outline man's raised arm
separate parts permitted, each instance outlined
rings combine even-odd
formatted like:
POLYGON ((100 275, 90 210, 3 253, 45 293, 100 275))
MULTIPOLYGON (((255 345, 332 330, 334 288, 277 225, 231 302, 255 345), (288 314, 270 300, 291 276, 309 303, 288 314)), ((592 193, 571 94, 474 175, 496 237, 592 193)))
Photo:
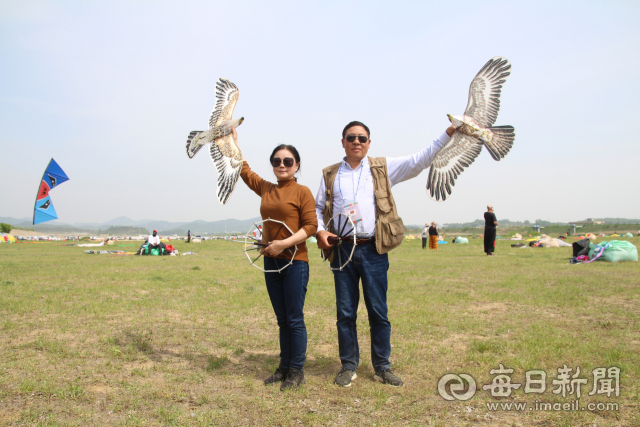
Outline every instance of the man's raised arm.
POLYGON ((417 176, 425 169, 429 167, 438 152, 451 138, 457 127, 450 125, 447 129, 438 139, 434 140, 431 144, 421 151, 415 154, 401 157, 387 158, 387 167, 389 179, 392 186, 417 176))

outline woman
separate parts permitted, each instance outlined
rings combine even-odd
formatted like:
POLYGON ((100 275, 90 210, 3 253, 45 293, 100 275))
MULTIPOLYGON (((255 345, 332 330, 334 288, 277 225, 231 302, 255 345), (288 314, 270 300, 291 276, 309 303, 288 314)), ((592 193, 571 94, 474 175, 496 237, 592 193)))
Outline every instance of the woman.
POLYGON ((492 256, 495 249, 496 227, 497 229, 498 223, 492 205, 487 205, 487 212, 484 213, 485 224, 484 245, 484 251, 488 256, 492 256))
POLYGON ((429 248, 435 250, 437 250, 438 246, 438 231, 435 222, 432 222, 430 227, 429 228, 429 248))
MULTIPOLYGON (((281 390, 299 387, 304 381, 303 369, 307 344, 307 333, 304 321, 303 310, 309 275, 308 255, 305 240, 317 232, 317 219, 315 211, 315 202, 311 192, 308 188, 297 183, 294 176, 300 167, 300 156, 294 146, 282 144, 274 149, 270 158, 277 184, 266 181, 252 171, 246 161, 243 162, 241 177, 248 187, 261 197, 260 213, 263 219, 269 218, 284 222, 294 234, 289 236, 286 230, 266 226, 262 228, 263 238, 270 245, 264 249, 264 270, 277 270, 289 262, 282 257, 276 258, 286 249, 297 245, 298 250, 291 265, 279 272, 265 272, 265 279, 268 292, 279 325, 280 353, 280 365, 270 377, 264 380, 265 384, 281 383, 281 390)), ((237 140, 235 128, 233 132, 237 140)))

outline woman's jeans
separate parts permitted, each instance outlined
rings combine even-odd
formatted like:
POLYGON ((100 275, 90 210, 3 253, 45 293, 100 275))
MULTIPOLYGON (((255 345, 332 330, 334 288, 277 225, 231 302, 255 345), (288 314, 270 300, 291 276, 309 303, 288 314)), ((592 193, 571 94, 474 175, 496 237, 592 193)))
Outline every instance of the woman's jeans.
MULTIPOLYGON (((265 272, 265 279, 268 292, 279 326, 280 354, 280 368, 294 368, 302 372, 306 356, 307 340, 307 333, 304 319, 303 310, 309 277, 309 265, 306 261, 294 260, 292 264, 280 272, 265 272)), ((276 270, 283 267, 289 261, 264 256, 264 270, 276 270)))

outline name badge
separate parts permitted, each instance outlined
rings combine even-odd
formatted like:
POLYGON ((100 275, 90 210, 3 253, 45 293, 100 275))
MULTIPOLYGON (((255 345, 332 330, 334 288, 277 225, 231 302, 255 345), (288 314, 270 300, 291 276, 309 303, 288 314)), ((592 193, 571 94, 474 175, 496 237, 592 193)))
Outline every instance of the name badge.
POLYGON ((351 217, 352 221, 356 224, 363 220, 358 203, 358 201, 346 201, 343 206, 343 210, 345 214, 351 217))

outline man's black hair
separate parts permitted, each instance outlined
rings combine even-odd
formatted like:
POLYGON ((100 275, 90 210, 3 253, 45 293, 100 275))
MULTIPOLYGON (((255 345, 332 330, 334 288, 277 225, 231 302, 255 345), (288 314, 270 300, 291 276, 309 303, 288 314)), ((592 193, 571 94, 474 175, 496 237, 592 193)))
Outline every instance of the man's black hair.
POLYGON ((348 129, 355 126, 360 126, 364 128, 366 130, 368 138, 370 138, 370 131, 368 127, 363 123, 359 121, 351 121, 353 122, 348 123, 343 130, 342 135, 343 139, 344 138, 348 129))

